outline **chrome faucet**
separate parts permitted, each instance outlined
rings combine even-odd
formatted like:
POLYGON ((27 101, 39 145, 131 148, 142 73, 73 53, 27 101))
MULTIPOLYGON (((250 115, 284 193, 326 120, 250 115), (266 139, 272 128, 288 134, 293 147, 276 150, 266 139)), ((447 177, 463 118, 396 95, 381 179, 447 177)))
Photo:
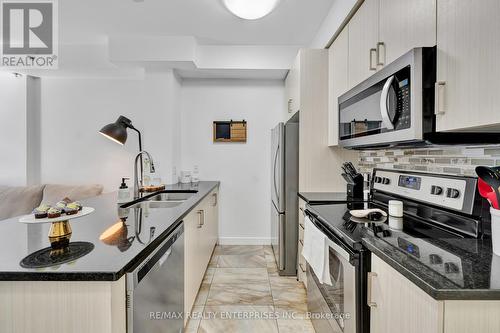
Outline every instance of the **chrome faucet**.
MULTIPOLYGON (((138 199, 139 197, 139 190, 143 185, 144 175, 142 171, 141 173, 141 178, 139 182, 138 175, 138 171, 137 164, 139 160, 143 161, 140 157, 145 154, 149 160, 151 162, 149 163, 150 169, 150 173, 154 173, 155 171, 153 160, 150 154, 146 151, 142 151, 138 153, 139 154, 135 157, 134 166, 134 199, 138 199)), ((142 170, 142 166, 141 169, 142 170)))

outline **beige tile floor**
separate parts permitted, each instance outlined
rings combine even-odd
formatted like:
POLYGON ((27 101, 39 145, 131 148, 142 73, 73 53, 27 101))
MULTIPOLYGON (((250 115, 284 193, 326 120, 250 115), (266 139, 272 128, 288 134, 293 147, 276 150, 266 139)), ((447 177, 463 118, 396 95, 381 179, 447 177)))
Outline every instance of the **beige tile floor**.
POLYGON ((226 332, 245 333, 249 332, 268 333, 315 333, 313 327, 309 319, 305 318, 305 313, 307 309, 305 288, 293 277, 281 277, 277 274, 277 270, 271 248, 267 246, 218 246, 215 250, 196 299, 191 318, 188 323, 185 332, 190 333, 213 333, 226 332))

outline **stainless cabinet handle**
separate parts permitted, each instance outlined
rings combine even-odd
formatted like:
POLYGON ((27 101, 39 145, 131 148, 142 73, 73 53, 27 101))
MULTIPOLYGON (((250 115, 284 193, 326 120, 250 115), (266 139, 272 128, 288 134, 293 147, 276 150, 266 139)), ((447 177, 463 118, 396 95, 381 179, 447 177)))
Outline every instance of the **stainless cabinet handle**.
POLYGON ((384 66, 385 64, 386 55, 385 48, 385 44, 382 42, 380 42, 378 43, 377 44, 376 52, 377 56, 377 66, 384 66))
POLYGON ((377 277, 377 274, 374 272, 368 272, 367 295, 367 305, 370 307, 377 307, 377 304, 373 301, 372 296, 373 282, 373 278, 377 277))
POLYGON ((299 222, 299 226, 303 229, 305 229, 303 224, 300 224, 299 222))
POLYGON ((199 215, 198 226, 196 227, 201 228, 204 224, 204 210, 199 210, 198 212, 197 210, 198 217, 199 215))
POLYGON ((305 213, 303 208, 301 207, 299 207, 300 212, 301 210, 302 215, 306 216, 305 215, 305 213))
POLYGON ((302 272, 305 273, 306 273, 306 271, 303 267, 303 265, 299 263, 299 266, 302 272))
POLYGON ((445 113, 445 88, 446 82, 442 81, 439 81, 435 83, 435 115, 444 115, 445 113))
POLYGON ((377 71, 375 70, 377 69, 375 65, 373 65, 373 56, 375 53, 375 58, 377 58, 377 49, 374 48, 370 49, 369 58, 369 70, 377 71))
POLYGON ((218 202, 218 197, 217 193, 215 193, 212 195, 214 199, 213 207, 214 205, 214 207, 217 206, 218 202))

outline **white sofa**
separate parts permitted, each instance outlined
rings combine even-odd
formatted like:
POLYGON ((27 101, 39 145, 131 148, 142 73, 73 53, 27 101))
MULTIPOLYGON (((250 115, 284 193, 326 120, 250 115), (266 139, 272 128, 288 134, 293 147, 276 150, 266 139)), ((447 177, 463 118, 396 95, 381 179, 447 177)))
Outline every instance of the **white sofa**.
POLYGON ((0 186, 0 220, 2 220, 17 216, 28 214, 36 207, 43 203, 52 205, 66 197, 75 200, 82 200, 102 194, 103 186, 98 184, 77 186, 53 184, 45 184, 43 185, 30 186, 22 187, 0 186))

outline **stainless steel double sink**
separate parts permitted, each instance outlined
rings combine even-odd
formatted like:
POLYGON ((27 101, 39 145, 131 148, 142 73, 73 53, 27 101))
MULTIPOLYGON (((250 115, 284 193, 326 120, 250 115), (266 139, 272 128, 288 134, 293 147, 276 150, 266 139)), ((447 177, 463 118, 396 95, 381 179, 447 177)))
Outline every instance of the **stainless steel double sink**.
POLYGON ((126 208, 134 208, 143 207, 148 204, 149 208, 173 208, 180 205, 189 199, 199 191, 193 190, 188 190, 184 191, 180 190, 166 190, 159 192, 155 193, 145 196, 121 207, 126 208))

